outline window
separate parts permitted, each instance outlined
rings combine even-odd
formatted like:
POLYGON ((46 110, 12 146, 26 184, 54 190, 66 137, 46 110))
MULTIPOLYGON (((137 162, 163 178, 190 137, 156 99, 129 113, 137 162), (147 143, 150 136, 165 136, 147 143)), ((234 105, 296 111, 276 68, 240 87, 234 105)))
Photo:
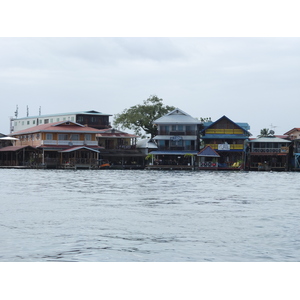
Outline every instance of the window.
POLYGON ((35 120, 33 120, 33 124, 35 124, 35 120))
POLYGON ((58 122, 61 120, 58 118, 55 120, 58 122))
POLYGON ((63 121, 66 121, 66 117, 65 118, 64 116, 63 121))
POLYGON ((165 145, 165 141, 163 140, 159 140, 159 145, 160 147, 164 147, 165 145))
POLYGON ((71 134, 70 140, 78 141, 79 139, 79 134, 71 134))
POLYGON ((174 141, 172 139, 171 144, 171 146, 176 147, 182 147, 183 145, 183 141, 182 140, 174 141))
POLYGON ((74 121, 74 117, 71 117, 71 121, 74 121))
POLYGON ((44 119, 44 124, 48 124, 49 123, 49 119, 44 119))
POLYGON ((24 125, 24 121, 22 121, 22 125, 24 125))
MULTIPOLYGON (((46 133, 46 140, 53 140, 53 134, 49 133, 46 133)), ((39 138, 38 136, 37 139, 39 138)))
POLYGON ((53 118, 51 118, 50 121, 50 123, 53 123, 53 118))
POLYGON ((87 141, 91 141, 91 134, 85 134, 85 140, 87 141))
POLYGON ((31 124, 30 123, 30 121, 27 121, 27 125, 31 124))
POLYGON ((61 140, 68 140, 68 134, 58 134, 58 139, 61 140))
POLYGON ((160 126, 160 134, 164 134, 168 135, 169 133, 169 126, 160 126))

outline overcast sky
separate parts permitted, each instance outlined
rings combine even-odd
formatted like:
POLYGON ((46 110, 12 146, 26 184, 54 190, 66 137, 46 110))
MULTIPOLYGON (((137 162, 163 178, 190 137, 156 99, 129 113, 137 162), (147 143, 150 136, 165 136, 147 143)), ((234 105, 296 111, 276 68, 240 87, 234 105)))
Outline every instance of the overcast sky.
POLYGON ((0 133, 9 134, 9 117, 14 115, 17 104, 19 108, 19 117, 26 117, 26 106, 29 106, 29 115, 38 115, 40 105, 43 114, 69 112, 85 110, 94 110, 113 115, 119 113, 133 105, 140 104, 151 95, 156 95, 164 100, 164 104, 178 107, 194 117, 211 117, 213 121, 225 115, 235 122, 248 122, 253 136, 257 136, 262 128, 269 128, 273 125, 276 134, 282 134, 295 127, 300 127, 299 111, 300 107, 300 38, 150 38, 10 38, 0 38, 0 97, 1 101, 0 122, 0 133))

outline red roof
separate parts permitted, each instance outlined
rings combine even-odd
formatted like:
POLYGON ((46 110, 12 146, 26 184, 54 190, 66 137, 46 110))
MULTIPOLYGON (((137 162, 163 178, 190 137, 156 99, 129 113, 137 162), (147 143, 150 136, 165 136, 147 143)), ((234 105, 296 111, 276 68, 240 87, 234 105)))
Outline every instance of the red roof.
POLYGON ((289 135, 295 131, 300 131, 300 128, 294 128, 285 133, 285 135, 289 135))
POLYGON ((96 134, 96 137, 102 137, 119 138, 138 138, 138 136, 133 134, 131 134, 114 129, 110 128, 108 129, 100 130, 100 132, 96 134))
POLYGON ((39 132, 59 132, 57 131, 64 132, 78 132, 95 133, 99 132, 99 129, 91 128, 93 127, 84 126, 80 124, 69 121, 62 121, 64 122, 59 122, 44 124, 32 127, 12 133, 12 136, 16 135, 29 134, 39 132))
POLYGON ((26 146, 9 146, 1 148, 0 149, 1 152, 6 152, 6 151, 10 152, 14 152, 20 150, 24 148, 28 148, 26 147, 30 148, 34 149, 34 148, 28 145, 24 145, 26 146))
MULTIPOLYGON (((36 148, 38 148, 47 150, 48 149, 64 150, 67 149, 72 148, 75 146, 64 145, 41 145, 36 148)), ((92 149, 105 149, 104 147, 98 146, 88 145, 90 146, 84 146, 92 149)), ((77 146, 80 147, 82 146, 77 146)))

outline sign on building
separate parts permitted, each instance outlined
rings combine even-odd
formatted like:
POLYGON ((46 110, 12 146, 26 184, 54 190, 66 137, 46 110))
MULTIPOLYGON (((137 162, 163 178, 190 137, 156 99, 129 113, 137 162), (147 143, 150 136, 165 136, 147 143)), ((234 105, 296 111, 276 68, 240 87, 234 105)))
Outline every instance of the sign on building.
POLYGON ((218 150, 230 150, 230 144, 218 144, 218 150))

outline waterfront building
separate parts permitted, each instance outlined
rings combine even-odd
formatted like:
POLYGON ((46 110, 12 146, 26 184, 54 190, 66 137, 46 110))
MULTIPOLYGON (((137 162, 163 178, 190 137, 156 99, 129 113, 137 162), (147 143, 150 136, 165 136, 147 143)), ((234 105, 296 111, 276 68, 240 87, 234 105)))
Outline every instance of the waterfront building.
POLYGON ((5 146, 10 146, 14 145, 11 143, 13 143, 13 139, 12 139, 1 133, 0 134, 0 148, 7 147, 5 146))
POLYGON ((64 121, 69 121, 73 122, 98 129, 110 128, 109 117, 112 115, 102 113, 94 110, 84 111, 64 113, 50 114, 41 115, 35 116, 29 116, 21 118, 11 118, 11 122, 10 129, 11 133, 19 131, 43 124, 47 124, 64 121))
POLYGON ((197 154, 198 160, 198 166, 199 170, 217 170, 218 168, 218 160, 220 157, 220 155, 213 149, 208 145, 209 146, 207 146, 198 152, 200 153, 197 154))
POLYGON ((199 150, 199 127, 201 122, 178 108, 156 120, 153 123, 157 125, 158 133, 153 139, 156 143, 158 148, 150 153, 155 156, 155 165, 151 167, 159 166, 159 168, 171 166, 170 168, 174 168, 179 165, 180 166, 185 165, 192 168, 194 164, 195 158, 199 150))
POLYGON ((249 154, 249 166, 250 170, 259 170, 268 171, 272 170, 277 171, 287 171, 288 167, 289 147, 292 142, 286 139, 279 138, 273 135, 274 136, 265 136, 250 140, 249 143, 250 147, 249 154))
POLYGON ((28 166, 35 167, 39 166, 49 168, 94 168, 98 166, 99 150, 98 142, 95 136, 100 130, 70 121, 63 121, 59 122, 49 123, 36 126, 16 132, 12 133, 11 136, 17 139, 14 146, 1 148, 1 155, 0 160, 2 165, 19 166, 28 166))
POLYGON ((109 129, 100 130, 96 135, 98 142, 99 146, 104 147, 101 151, 101 162, 109 163, 110 168, 127 168, 131 169, 136 168, 144 168, 144 160, 145 154, 137 148, 137 135, 131 134, 112 128, 109 129))
POLYGON ((294 128, 285 133, 286 136, 287 134, 292 143, 291 148, 290 146, 291 151, 289 159, 291 167, 291 169, 296 171, 300 171, 300 128, 294 128))
POLYGON ((218 155, 220 155, 218 165, 218 169, 237 169, 244 168, 244 164, 246 159, 246 142, 251 134, 248 130, 250 130, 250 126, 246 123, 236 123, 227 117, 224 116, 214 122, 210 122, 204 123, 204 128, 201 132, 201 139, 205 146, 210 146, 211 149, 215 150, 218 155))
POLYGON ((144 138, 146 139, 142 139, 138 140, 136 145, 137 149, 146 156, 153 151, 158 149, 158 147, 156 143, 155 143, 153 139, 149 138, 144 138))

